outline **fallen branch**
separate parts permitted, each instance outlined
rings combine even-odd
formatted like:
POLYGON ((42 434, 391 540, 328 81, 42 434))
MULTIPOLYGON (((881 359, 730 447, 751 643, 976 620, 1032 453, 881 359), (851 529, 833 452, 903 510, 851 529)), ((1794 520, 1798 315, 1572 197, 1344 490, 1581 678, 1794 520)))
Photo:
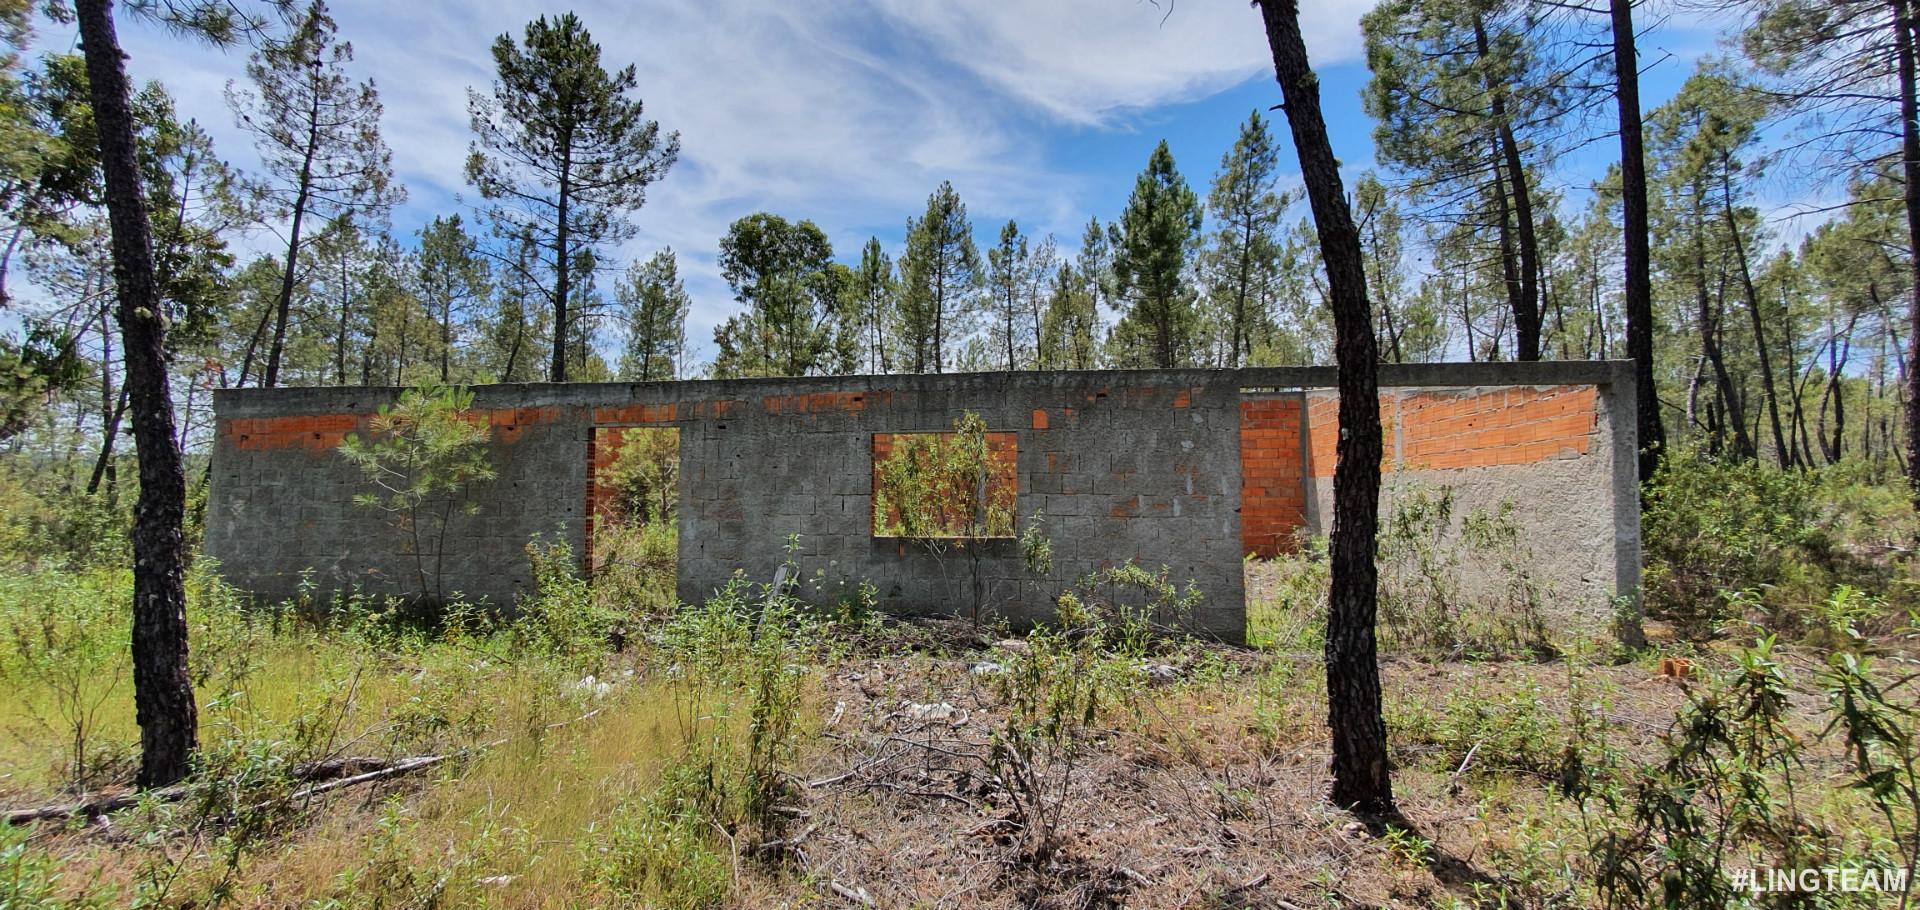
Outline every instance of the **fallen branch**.
POLYGON ((873 907, 875 903, 864 887, 849 887, 836 880, 830 880, 829 887, 834 893, 850 901, 865 907, 873 907))
MULTIPOLYGON (((437 765, 451 758, 474 754, 510 742, 506 737, 445 754, 409 757, 389 760, 365 757, 348 757, 304 763, 290 771, 291 779, 303 781, 325 780, 290 794, 285 801, 303 800, 331 791, 392 778, 437 765), (363 768, 368 769, 343 778, 337 775, 363 768)), ((193 786, 183 784, 148 791, 127 793, 78 803, 9 810, 5 814, 6 824, 15 825, 80 817, 94 818, 131 808, 146 799, 162 802, 176 802, 187 798, 194 790, 193 786)), ((545 729, 556 729, 594 717, 604 709, 597 709, 579 717, 546 725, 545 729)))

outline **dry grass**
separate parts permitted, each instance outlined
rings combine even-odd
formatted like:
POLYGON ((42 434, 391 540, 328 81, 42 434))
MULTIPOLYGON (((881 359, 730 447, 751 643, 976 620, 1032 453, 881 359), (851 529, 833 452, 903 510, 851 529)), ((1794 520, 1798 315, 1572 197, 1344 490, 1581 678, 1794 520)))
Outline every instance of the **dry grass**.
MULTIPOLYGON (((1032 807, 1017 800, 993 751, 1013 727, 1015 706, 984 663, 1013 667, 1032 645, 998 643, 958 621, 901 623, 846 641, 838 658, 816 667, 801 706, 801 743, 783 827, 710 824, 696 849, 717 857, 721 905, 885 907, 1428 907, 1472 904, 1497 889, 1519 906, 1582 905, 1592 896, 1565 887, 1584 850, 1573 805, 1558 793, 1559 748, 1576 718, 1588 719, 1609 747, 1629 757, 1652 757, 1692 684, 1659 678, 1651 656, 1618 665, 1575 656, 1548 662, 1434 662, 1387 654, 1382 667, 1401 816, 1391 829, 1327 805, 1325 701, 1314 623, 1272 587, 1287 575, 1257 564, 1249 576, 1266 650, 1187 644, 1161 646, 1148 663, 1171 668, 1157 679, 1125 659, 1094 657, 1108 684, 1091 719, 1033 765, 1052 835, 1048 849, 1034 849, 1032 807)), ((576 690, 577 671, 537 661, 506 661, 471 640, 381 651, 321 637, 274 639, 240 696, 207 713, 210 737, 279 737, 318 711, 338 716, 327 750, 355 754, 456 749, 507 739, 429 775, 344 792, 299 810, 227 866, 219 825, 167 830, 167 817, 131 812, 109 825, 37 832, 31 848, 56 860, 62 895, 132 894, 162 870, 179 869, 170 902, 257 908, 696 906, 661 880, 639 890, 613 891, 595 869, 639 808, 662 794, 663 774, 697 750, 699 738, 740 736, 740 693, 697 687, 632 655, 615 664, 613 688, 599 699, 576 690)), ((60 744, 42 736, 10 738, 1 748, 9 804, 56 797, 60 744)), ((1793 692, 1793 714, 1809 738, 1821 698, 1804 687, 1793 692)), ((1808 780, 1838 779, 1840 758, 1829 749, 1812 756, 1808 780)), ((1793 672, 1809 675, 1818 655, 1784 651, 1793 672)), ((1692 655, 1702 671, 1728 663, 1712 651, 1692 655)), ((131 725, 117 717, 102 736, 127 737, 131 725)))

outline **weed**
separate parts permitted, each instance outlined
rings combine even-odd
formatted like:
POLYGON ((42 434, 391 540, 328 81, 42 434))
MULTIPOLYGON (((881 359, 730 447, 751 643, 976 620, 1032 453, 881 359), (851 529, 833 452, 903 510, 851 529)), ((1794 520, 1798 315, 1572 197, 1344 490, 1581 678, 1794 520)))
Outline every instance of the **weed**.
POLYGON ((485 449, 490 427, 470 414, 472 391, 457 387, 431 387, 405 390, 396 405, 383 405, 370 422, 370 437, 348 434, 338 450, 375 490, 355 497, 359 504, 382 513, 405 536, 415 563, 419 595, 438 605, 447 601, 444 585, 445 542, 454 512, 473 512, 477 507, 464 499, 470 485, 494 477, 485 449))
POLYGON ((34 724, 67 744, 63 778, 78 791, 97 781, 96 768, 89 764, 108 713, 126 678, 125 639, 129 621, 121 605, 131 599, 124 574, 95 572, 87 575, 0 576, 0 685, 21 694, 19 704, 34 724))

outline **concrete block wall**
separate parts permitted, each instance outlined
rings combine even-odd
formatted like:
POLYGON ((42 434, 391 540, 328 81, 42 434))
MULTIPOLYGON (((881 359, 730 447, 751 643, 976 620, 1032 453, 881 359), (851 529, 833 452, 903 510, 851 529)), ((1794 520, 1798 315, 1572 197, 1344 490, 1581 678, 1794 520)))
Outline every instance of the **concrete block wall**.
MULTIPOLYGON (((536 534, 567 541, 584 561, 596 494, 592 467, 613 457, 597 450, 597 428, 668 425, 680 429, 680 597, 701 600, 736 574, 770 581, 795 533, 809 586, 821 569, 819 597, 871 580, 888 611, 964 613, 971 605, 976 566, 986 611, 1024 621, 1047 616, 1057 591, 1095 569, 1135 558, 1205 592, 1197 629, 1230 641, 1245 635, 1241 556, 1285 547, 1301 531, 1324 533, 1330 509, 1330 426, 1324 418, 1331 368, 1263 368, 1240 370, 1100 371, 476 387, 473 411, 492 428, 489 450, 498 477, 469 491, 476 511, 452 518, 445 563, 448 590, 508 606, 530 587, 525 545, 536 534), (872 534, 873 457, 891 433, 945 432, 969 409, 1011 442, 1020 529, 1042 516, 1055 564, 1046 578, 1029 576, 1013 539, 977 541, 965 553, 872 534)), ((1568 572, 1595 591, 1638 585, 1638 512, 1633 477, 1632 388, 1623 365, 1610 363, 1383 365, 1380 380, 1390 404, 1390 468, 1397 475, 1443 477, 1474 497, 1519 496, 1531 538, 1568 560, 1568 572)), ((419 588, 409 539, 353 499, 366 484, 336 451, 342 439, 400 394, 397 389, 316 388, 219 391, 206 547, 231 581, 265 599, 291 597, 308 574, 317 589, 404 593, 419 588)))
MULTIPOLYGON (((560 537, 584 555, 593 497, 590 464, 611 459, 591 450, 597 426, 676 426, 681 431, 679 595, 687 601, 704 598, 738 572, 767 582, 784 559, 787 535, 798 533, 807 580, 821 569, 824 595, 870 579, 888 610, 962 612, 971 607, 976 552, 986 611, 1023 620, 1045 616, 1058 590, 1100 567, 1137 559, 1205 592, 1197 629, 1233 641, 1244 635, 1239 524, 1238 379, 1228 371, 1170 371, 1138 373, 1092 372, 477 387, 473 410, 494 428, 490 451, 499 477, 472 490, 477 512, 453 518, 447 587, 498 604, 510 603, 530 586, 524 547, 535 532, 560 537), (1020 528, 1039 516, 1054 547, 1053 570, 1044 579, 1029 576, 1014 540, 975 541, 972 552, 935 553, 924 543, 872 536, 872 461, 875 435, 948 431, 968 409, 981 414, 992 431, 1013 433, 1020 528)), ((365 430, 368 416, 400 394, 395 389, 281 389, 219 393, 207 549, 234 583, 266 599, 291 596, 309 569, 317 587, 400 594, 416 587, 406 538, 352 499, 365 485, 335 450, 346 433, 365 430)))

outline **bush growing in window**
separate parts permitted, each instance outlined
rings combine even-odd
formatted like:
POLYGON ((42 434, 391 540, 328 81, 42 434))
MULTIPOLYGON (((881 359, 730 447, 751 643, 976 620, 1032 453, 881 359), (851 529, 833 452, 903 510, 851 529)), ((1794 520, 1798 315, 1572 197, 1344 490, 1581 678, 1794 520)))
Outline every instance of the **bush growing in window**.
POLYGON ((1014 537, 1017 482, 1012 433, 989 433, 984 419, 969 410, 955 421, 953 432, 892 434, 875 437, 874 536, 916 538, 1010 538, 1014 537))

